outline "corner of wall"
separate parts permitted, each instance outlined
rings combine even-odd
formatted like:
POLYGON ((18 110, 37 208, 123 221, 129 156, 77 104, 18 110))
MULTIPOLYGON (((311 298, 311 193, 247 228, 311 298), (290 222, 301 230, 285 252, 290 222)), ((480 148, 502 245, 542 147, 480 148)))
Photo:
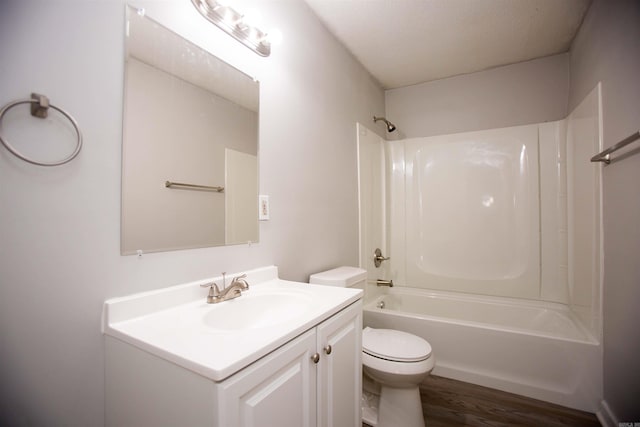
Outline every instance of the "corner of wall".
POLYGON ((603 427, 618 427, 620 424, 618 419, 609 406, 605 400, 601 400, 596 415, 599 421, 603 427))

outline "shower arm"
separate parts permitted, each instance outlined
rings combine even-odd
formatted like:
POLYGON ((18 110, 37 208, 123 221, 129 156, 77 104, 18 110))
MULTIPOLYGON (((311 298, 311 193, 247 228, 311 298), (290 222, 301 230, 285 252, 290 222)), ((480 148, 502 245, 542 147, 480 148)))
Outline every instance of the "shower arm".
POLYGON ((385 118, 386 117, 379 117, 373 116, 373 119, 374 123, 379 122, 377 121, 382 121, 386 124, 387 130, 387 132, 392 132, 396 130, 396 126, 385 118))

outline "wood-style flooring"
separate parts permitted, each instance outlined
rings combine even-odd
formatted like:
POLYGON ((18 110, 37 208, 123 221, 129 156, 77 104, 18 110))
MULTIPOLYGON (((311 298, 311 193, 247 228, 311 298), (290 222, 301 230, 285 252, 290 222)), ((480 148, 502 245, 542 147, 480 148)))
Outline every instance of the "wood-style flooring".
POLYGON ((594 414, 572 409, 526 397, 489 388, 432 375, 425 380, 420 389, 426 427, 450 427, 454 426, 487 427, 510 427, 514 426, 533 427, 600 427, 600 423, 594 414))
POLYGON ((579 427, 600 427, 600 423, 594 414, 589 413, 489 388, 441 377, 430 375, 421 387, 421 398, 427 427, 472 426, 492 427, 503 426, 564 427, 572 426, 579 427))

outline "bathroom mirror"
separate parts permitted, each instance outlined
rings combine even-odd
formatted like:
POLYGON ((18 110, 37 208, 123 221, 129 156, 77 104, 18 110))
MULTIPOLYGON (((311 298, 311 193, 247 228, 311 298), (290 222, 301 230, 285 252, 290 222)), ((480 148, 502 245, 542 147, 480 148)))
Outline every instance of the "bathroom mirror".
POLYGON ((127 7, 123 132, 121 252, 125 254, 258 242, 258 173, 257 166, 259 99, 259 83, 250 77, 149 18, 133 7, 127 7))

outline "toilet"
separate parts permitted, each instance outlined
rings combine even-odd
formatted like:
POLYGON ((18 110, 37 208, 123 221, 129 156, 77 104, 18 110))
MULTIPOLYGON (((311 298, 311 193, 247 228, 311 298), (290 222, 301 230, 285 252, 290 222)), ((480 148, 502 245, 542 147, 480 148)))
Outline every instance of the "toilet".
MULTIPOLYGON (((366 423, 378 427, 425 427, 419 390, 419 385, 434 368, 435 360, 430 344, 425 340, 412 334, 396 330, 365 327, 362 332, 362 361, 364 373, 380 386, 380 393, 377 414, 373 419, 363 419, 366 423)), ((334 286, 365 288, 367 274, 366 270, 353 267, 341 267, 311 275, 308 283, 334 286)))

